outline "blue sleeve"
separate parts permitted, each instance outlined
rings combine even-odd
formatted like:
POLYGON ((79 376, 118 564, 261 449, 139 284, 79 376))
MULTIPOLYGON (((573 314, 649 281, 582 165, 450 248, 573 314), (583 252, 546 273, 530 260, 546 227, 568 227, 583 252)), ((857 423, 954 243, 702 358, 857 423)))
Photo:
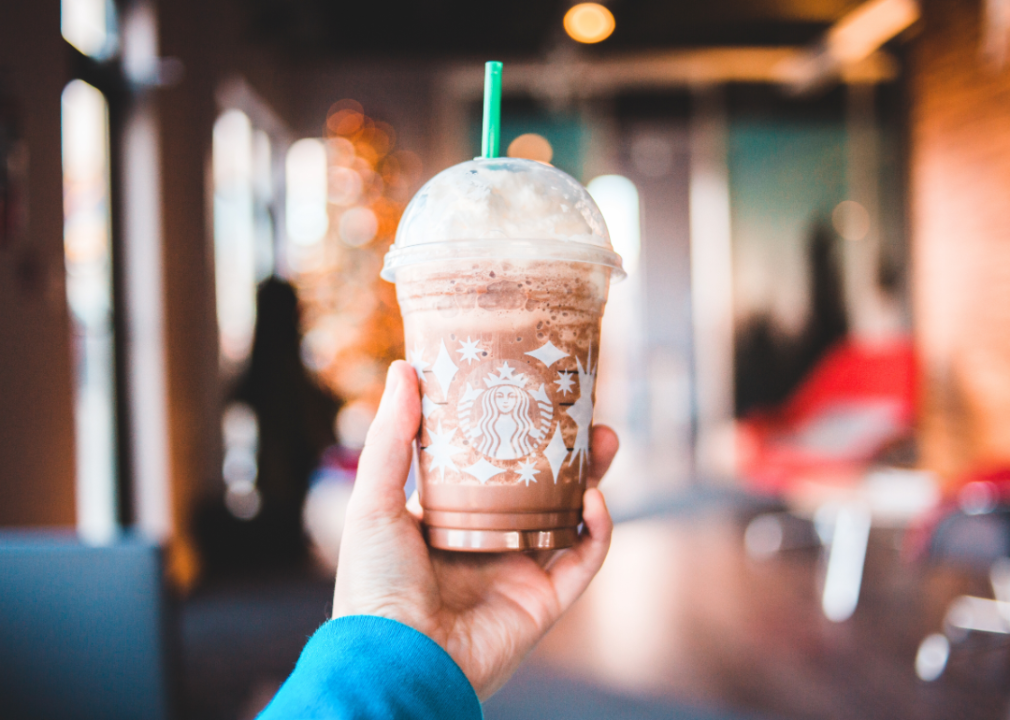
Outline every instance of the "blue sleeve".
POLYGON ((474 689, 460 668, 444 650, 424 634, 393 620, 371 616, 352 616, 330 621, 318 629, 305 646, 293 672, 260 716, 258 720, 307 719, 372 720, 482 720, 482 710, 474 689))

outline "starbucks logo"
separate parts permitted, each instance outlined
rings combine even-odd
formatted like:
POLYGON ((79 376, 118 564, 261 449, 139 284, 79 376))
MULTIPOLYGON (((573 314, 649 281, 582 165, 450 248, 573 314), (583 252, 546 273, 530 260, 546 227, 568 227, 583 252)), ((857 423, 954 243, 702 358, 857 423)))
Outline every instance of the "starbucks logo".
POLYGON ((482 455, 501 460, 511 460, 524 457, 535 451, 549 432, 553 418, 553 404, 545 392, 543 383, 532 393, 526 387, 529 378, 524 374, 515 374, 515 370, 506 362, 499 367, 497 374, 489 373, 483 380, 484 387, 475 389, 468 383, 457 404, 457 415, 462 432, 482 455))

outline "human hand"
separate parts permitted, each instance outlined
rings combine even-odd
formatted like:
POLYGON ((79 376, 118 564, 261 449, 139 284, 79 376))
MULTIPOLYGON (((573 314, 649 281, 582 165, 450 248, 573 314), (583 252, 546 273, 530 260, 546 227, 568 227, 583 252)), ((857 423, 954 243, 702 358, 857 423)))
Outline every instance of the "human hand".
POLYGON ((483 702, 501 687, 549 628, 583 592, 602 565, 609 548, 613 525, 600 490, 596 488, 618 449, 617 435, 609 427, 597 426, 593 429, 591 462, 583 510, 584 528, 576 545, 567 550, 529 554, 515 552, 495 554, 449 552, 427 547, 420 529, 420 506, 405 503, 404 487, 411 462, 413 441, 420 426, 420 401, 415 371, 406 363, 398 360, 389 369, 385 391, 360 459, 355 486, 348 506, 337 572, 333 616, 372 615, 393 619, 424 633, 445 649, 463 671, 483 702))

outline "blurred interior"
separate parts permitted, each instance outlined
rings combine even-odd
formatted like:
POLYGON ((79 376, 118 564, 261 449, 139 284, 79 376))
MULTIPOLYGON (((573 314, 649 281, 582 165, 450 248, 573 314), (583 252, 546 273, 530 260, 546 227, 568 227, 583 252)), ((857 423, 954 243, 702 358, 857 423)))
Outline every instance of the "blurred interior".
POLYGON ((484 60, 503 60, 502 150, 551 163, 585 184, 602 210, 629 277, 612 287, 604 323, 595 420, 617 428, 623 447, 603 487, 617 524, 611 555, 595 583, 484 712, 494 718, 1006 718, 1010 709, 1010 0, 612 0, 596 5, 559 1, 362 3, 309 0, 65 0, 6 4, 0 12, 0 691, 11 717, 253 718, 290 671, 307 636, 327 618, 344 509, 388 365, 405 354, 394 287, 377 276, 407 201, 434 173, 479 154, 484 60))

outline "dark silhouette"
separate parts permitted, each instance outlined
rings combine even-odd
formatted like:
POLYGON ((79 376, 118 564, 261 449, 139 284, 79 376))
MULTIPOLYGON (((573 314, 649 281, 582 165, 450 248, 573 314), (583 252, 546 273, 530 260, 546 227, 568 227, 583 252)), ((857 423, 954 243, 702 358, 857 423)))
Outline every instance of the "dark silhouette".
POLYGON ((798 335, 790 337, 777 330, 772 319, 766 315, 755 318, 737 331, 735 353, 735 404, 737 416, 746 415, 749 411, 773 407, 784 401, 814 367, 828 349, 848 334, 848 328, 836 237, 824 220, 814 224, 808 250, 811 290, 811 310, 806 326, 798 335))
POLYGON ((229 399, 247 403, 255 412, 259 426, 258 474, 256 486, 261 498, 261 509, 253 519, 243 520, 232 517, 219 501, 204 515, 199 529, 206 561, 211 568, 225 569, 300 561, 305 555, 306 545, 302 529, 301 514, 311 475, 323 451, 335 442, 333 423, 339 403, 310 377, 301 360, 298 301, 294 287, 273 276, 262 283, 257 293, 257 319, 249 367, 239 379, 229 399))

